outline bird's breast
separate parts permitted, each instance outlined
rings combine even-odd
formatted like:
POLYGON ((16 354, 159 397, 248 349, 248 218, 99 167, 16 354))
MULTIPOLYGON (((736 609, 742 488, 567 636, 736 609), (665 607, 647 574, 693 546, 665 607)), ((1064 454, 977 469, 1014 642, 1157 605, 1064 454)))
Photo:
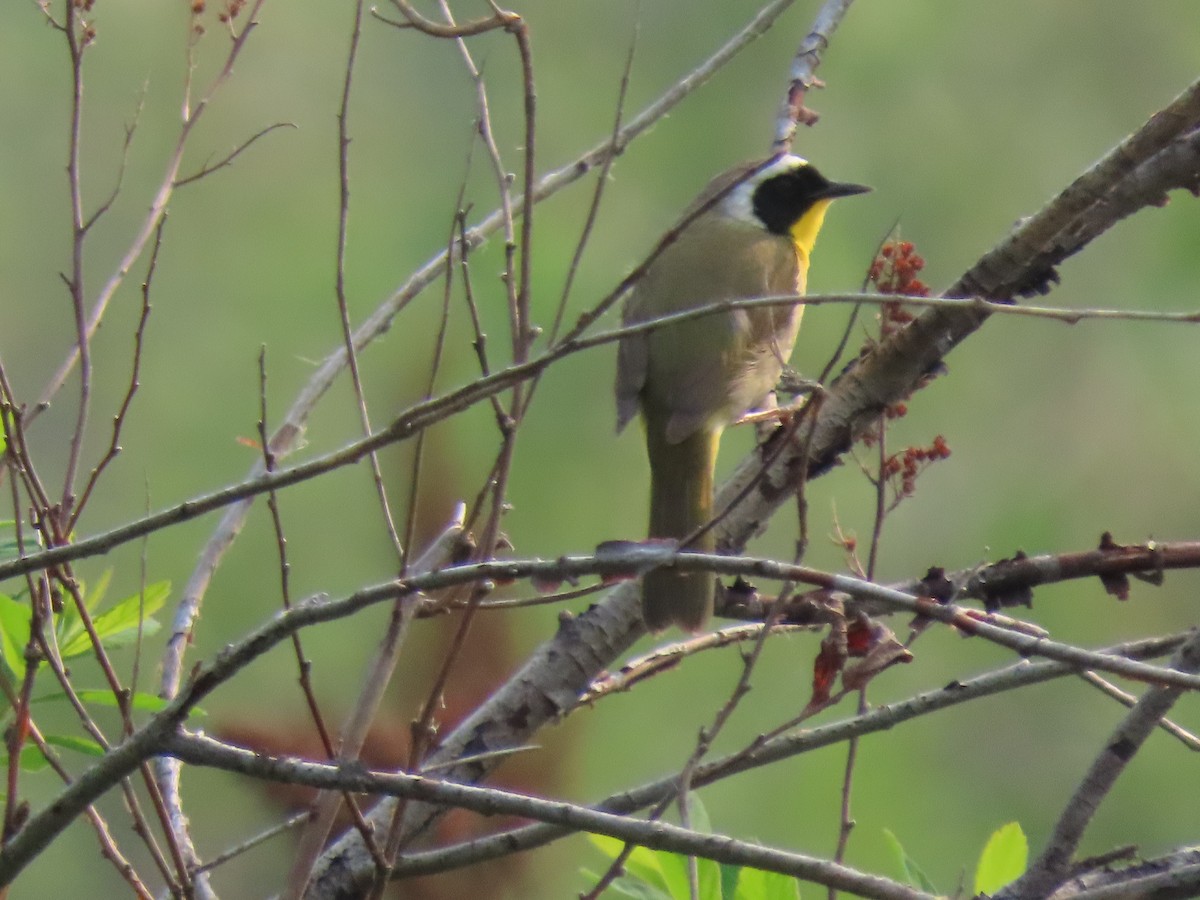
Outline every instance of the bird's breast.
MULTIPOLYGON (((655 330, 648 335, 646 378, 641 395, 643 408, 668 417, 668 434, 679 441, 700 428, 720 428, 760 404, 775 385, 794 347, 803 308, 792 303, 722 311, 655 330)), ((631 301, 627 321, 642 321, 726 301, 797 294, 803 290, 805 263, 790 239, 741 222, 723 222, 704 215, 684 231, 650 267, 631 301)))

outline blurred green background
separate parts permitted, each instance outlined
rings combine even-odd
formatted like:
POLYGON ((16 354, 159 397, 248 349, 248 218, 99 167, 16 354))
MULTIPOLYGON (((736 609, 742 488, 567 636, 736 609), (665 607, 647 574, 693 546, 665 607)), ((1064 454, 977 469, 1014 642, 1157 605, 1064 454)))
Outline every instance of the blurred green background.
MULTIPOLYGON (((856 289, 878 241, 895 220, 928 260, 926 279, 936 291, 1196 77, 1200 24, 1189 0, 1132 5, 1114 0, 857 3, 819 70, 829 88, 808 98, 822 118, 795 146, 833 178, 870 183, 876 192, 832 212, 809 278, 812 292, 856 289)), ((187 174, 275 121, 298 126, 269 135, 226 170, 177 192, 164 239, 138 393, 113 464, 78 532, 85 536, 242 478, 254 461, 259 346, 267 347, 270 407, 277 418, 341 336, 333 293, 337 203, 336 118, 353 8, 350 3, 268 3, 231 79, 207 110, 182 167, 187 174)), ((1190 327, 1143 323, 1077 324, 997 317, 949 359, 949 373, 916 396, 889 439, 895 448, 945 435, 954 456, 931 469, 887 524, 878 575, 888 581, 1011 555, 1092 548, 1106 528, 1121 542, 1196 537, 1197 339, 1190 327)), ((889 828, 947 892, 996 826, 1018 819, 1036 848, 1122 710, 1081 683, 1066 681, 953 710, 863 741, 857 770, 850 863, 890 874, 882 829, 889 828)), ((354 82, 348 292, 357 322, 445 244, 472 141, 475 95, 455 47, 367 19, 354 82)), ((70 262, 66 151, 69 69, 63 40, 30 2, 0 4, 0 355, 17 392, 31 403, 71 345, 71 311, 59 274, 70 262)), ((571 299, 568 322, 612 288, 713 173, 765 150, 790 59, 819 4, 798 2, 769 33, 628 150, 617 164, 571 299)), ((626 118, 694 67, 751 16, 757 4, 668 1, 577 4, 532 0, 517 7, 529 20, 537 60, 539 170, 560 166, 609 133, 625 53, 640 22, 626 118)), ((519 441, 506 529, 520 555, 556 556, 643 534, 647 475, 638 434, 613 435, 611 347, 572 357, 546 375, 519 441)), ((189 23, 188 4, 99 0, 93 13, 99 36, 87 54, 82 176, 89 210, 114 187, 125 129, 143 104, 121 193, 87 245, 88 296, 108 278, 149 202, 176 136, 189 23)), ((556 779, 531 788, 585 801, 674 770, 737 678, 738 654, 723 650, 573 717, 547 736, 540 762, 556 779)), ((1200 205, 1179 193, 1166 208, 1141 212, 1063 266, 1053 305, 1195 310, 1200 205)), ((395 566, 365 465, 283 494, 294 594, 342 593, 389 578, 395 566)), ((844 750, 837 748, 730 781, 702 794, 718 830, 822 855, 834 847, 844 750)), ((1178 784, 1189 755, 1178 743, 1157 735, 1129 769, 1086 837, 1084 853, 1136 841, 1149 854, 1196 839, 1200 807, 1178 784)), ((1098 645, 1191 625, 1198 579, 1172 573, 1161 590, 1139 584, 1121 605, 1091 582, 1040 590, 1031 617, 1061 640, 1098 645)), ((212 584, 190 659, 203 660, 278 609, 278 571, 267 509, 260 503, 212 584)), ((423 392, 441 300, 440 286, 425 293, 361 359, 374 422, 380 424, 423 392)), ((497 443, 493 418, 484 405, 431 432, 422 530, 428 534, 478 490, 497 443)), ((304 730, 305 714, 291 654, 278 649, 205 703, 211 730, 250 724, 282 735, 304 730)), ((183 784, 200 852, 209 857, 280 816, 255 785, 217 773, 190 773, 183 784)), ((773 641, 750 695, 717 748, 731 750, 804 705, 817 637, 773 641)), ((936 630, 917 643, 914 663, 890 671, 871 687, 871 702, 884 704, 1011 661, 1011 654, 936 630)), ((319 693, 332 721, 339 721, 387 613, 381 608, 304 635, 319 693)), ((145 261, 139 261, 95 341, 96 394, 86 451, 97 459, 126 384, 145 261)), ((143 551, 149 580, 171 579, 179 593, 216 518, 209 516, 79 566, 84 579, 114 569, 114 599, 137 589, 143 551)), ((588 179, 536 209, 534 310, 548 327, 591 195, 588 179)), ((79 824, 32 866, 13 896, 121 896, 124 888, 79 824)), ((854 463, 810 486, 811 565, 842 569, 833 523, 868 540, 873 494, 854 463)), ((509 170, 520 171, 520 80, 511 38, 492 34, 471 44, 486 74, 500 146, 509 170)), ((576 868, 602 864, 581 838, 532 856, 511 896, 560 897, 581 889, 576 868)), ((496 678, 554 630, 557 607, 482 619, 475 628, 506 652, 489 670, 496 678)), ((401 723, 414 716, 446 625, 417 626, 388 714, 401 723)), ((297 460, 335 448, 359 435, 351 390, 343 378, 318 407, 297 460)), ((279 840, 221 870, 214 884, 227 897, 272 893, 290 850, 279 840)), ((41 476, 59 485, 77 397, 73 380, 31 433, 41 476)), ((500 243, 476 254, 473 272, 496 366, 506 359, 500 243)), ((816 375, 841 332, 848 311, 826 306, 809 313, 794 364, 816 375)), ((464 305, 456 295, 442 390, 477 373, 464 305)), ((210 4, 194 80, 207 85, 229 44, 210 4)), ((482 150, 475 148, 467 196, 476 216, 497 204, 482 150)), ((787 510, 754 552, 789 556, 795 519, 787 510)), ((403 446, 381 456, 401 510, 411 452, 403 446)), ((106 800, 119 841, 143 862, 115 800, 106 800)), ((750 444, 750 434, 729 434, 721 462, 728 468, 750 444)), ((29 783, 35 805, 54 796, 49 775, 29 783)), ((1194 698, 1184 698, 1177 718, 1200 727, 1194 698)), ((483 3, 461 3, 460 18, 484 14, 483 3)), ((147 662, 140 687, 154 690, 157 671, 147 662)))

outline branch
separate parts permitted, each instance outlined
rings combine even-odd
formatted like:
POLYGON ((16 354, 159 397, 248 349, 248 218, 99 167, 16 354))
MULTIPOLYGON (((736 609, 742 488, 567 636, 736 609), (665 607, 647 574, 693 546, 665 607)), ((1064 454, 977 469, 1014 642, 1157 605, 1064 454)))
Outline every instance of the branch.
MULTIPOLYGON (((804 455, 783 451, 764 473, 759 451, 748 453, 718 495, 717 509, 727 509, 733 498, 746 497, 720 524, 717 546, 725 553, 737 553, 764 528, 776 509, 794 495, 800 473, 816 478, 833 467, 859 434, 866 433, 887 406, 909 395, 946 354, 986 322, 987 312, 934 307, 887 340, 836 381, 824 399, 804 455)), ((464 754, 467 746, 489 748, 492 734, 505 731, 503 723, 516 722, 522 743, 570 705, 567 698, 581 695, 592 677, 628 648, 642 632, 635 586, 622 585, 592 609, 564 627, 532 655, 523 668, 447 738, 433 758, 439 765, 464 754)), ((1094 205, 1082 199, 1102 196, 1123 177, 1200 123, 1200 85, 1198 81, 1166 110, 1151 119, 1038 214, 1023 223, 948 290, 951 295, 1004 299, 1047 277, 1043 251, 1063 229, 1079 220, 1094 205)), ((312 896, 331 896, 350 889, 356 878, 370 871, 370 863, 349 835, 326 853, 327 874, 314 876, 312 896)), ((490 766, 474 765, 452 770, 454 780, 475 781, 485 776, 490 766)), ((1094 237, 1116 220, 1097 209, 1088 233, 1094 237)), ((428 823, 431 811, 418 809, 407 822, 414 830, 428 823)), ((390 803, 384 802, 371 816, 386 816, 390 803)))
MULTIPOLYGON (((139 225, 116 269, 101 288, 87 313, 82 339, 85 345, 91 339, 103 318, 109 303, 144 250, 157 229, 171 199, 186 145, 191 133, 215 94, 232 73, 234 65, 252 31, 258 14, 265 0, 256 0, 248 15, 249 21, 233 42, 220 71, 214 78, 205 96, 191 109, 189 100, 185 101, 182 124, 162 178, 151 202, 148 212, 139 225)), ((46 409, 80 359, 81 346, 77 343, 44 388, 37 403, 30 411, 26 423, 31 422, 46 409)), ((79 283, 77 290, 82 291, 83 286, 79 283)))
MULTIPOLYGON (((670 549, 655 548, 627 553, 546 561, 528 560, 485 563, 455 567, 362 589, 335 602, 318 595, 279 613, 195 671, 185 689, 161 712, 115 747, 0 848, 0 886, 9 882, 92 802, 162 748, 194 706, 265 653, 305 627, 348 617, 370 606, 396 598, 487 579, 574 577, 586 573, 614 575, 671 561, 683 568, 767 575, 863 594, 953 622, 1026 653, 1045 653, 1065 660, 1037 670, 1046 678, 1084 666, 1126 673, 1158 683, 1200 689, 1200 678, 1121 657, 1119 651, 1099 653, 1070 648, 1060 655, 1057 646, 1026 635, 1015 635, 973 618, 964 624, 961 611, 866 582, 766 560, 729 558, 702 554, 673 554, 670 549)), ((575 619, 563 619, 557 638, 538 650, 522 671, 461 725, 425 763, 454 782, 483 777, 503 751, 522 744, 531 720, 541 723, 571 711, 583 692, 570 684, 584 670, 583 659, 599 671, 598 656, 616 640, 628 645, 641 634, 636 583, 629 581, 613 591, 608 599, 575 619), (503 708, 504 716, 495 716, 496 705, 503 703, 503 708)), ((701 785, 716 772, 765 763, 775 747, 786 756, 798 751, 797 737, 786 736, 696 770, 695 783, 701 785)), ((914 705, 915 711, 939 702, 935 696, 914 705)), ((380 804, 368 817, 374 821, 389 804, 380 804)), ((958 700, 970 693, 956 687, 952 693, 958 700)), ((994 693, 996 686, 980 685, 979 690, 994 693)), ((879 727, 889 727, 898 719, 888 718, 879 727)), ((893 716, 894 707, 881 712, 893 716)), ((1021 672, 1031 668, 1022 661, 1021 672)))
POLYGON ((1182 849, 1158 858, 1144 860, 1134 865, 1115 870, 1107 866, 1073 878, 1050 896, 1053 900, 1127 900, 1131 898, 1160 898, 1193 897, 1200 893, 1200 848, 1192 847, 1182 849))
MULTIPOLYGON (((998 899, 1048 896, 1070 876, 1070 864, 1085 830, 1121 774, 1182 693, 1177 687, 1154 686, 1147 690, 1117 727, 1091 766, 1063 811, 1045 848, 1021 878, 997 894, 998 899)), ((1200 633, 1195 633, 1174 655, 1170 665, 1183 672, 1200 671, 1200 633)))
MULTIPOLYGON (((1074 674, 1074 668, 1057 662, 1030 663, 1023 661, 963 682, 955 681, 947 686, 823 726, 790 732, 702 765, 693 776, 693 785, 698 787, 858 737, 889 730, 921 716, 983 698, 1074 674)), ((539 847, 572 833, 566 828, 534 824, 452 846, 410 854, 396 866, 397 877, 412 877, 439 872, 539 847)), ((673 775, 612 795, 594 806, 610 812, 628 814, 657 802, 677 790, 677 775, 673 775)), ((1133 658, 1149 658, 1173 651, 1188 637, 1184 634, 1104 648, 1103 654, 1133 658)))
POLYGON ((550 801, 492 788, 482 788, 417 775, 373 773, 356 766, 338 766, 281 758, 224 744, 207 737, 180 734, 168 741, 169 752, 183 762, 228 770, 263 779, 362 793, 376 793, 468 809, 487 815, 505 814, 530 818, 580 831, 604 834, 648 847, 716 860, 723 863, 772 871, 850 891, 862 897, 920 900, 933 897, 895 882, 805 855, 751 844, 718 834, 707 834, 660 822, 647 822, 560 801, 550 801))
POLYGON ((296 129, 298 126, 290 122, 278 122, 264 128, 252 135, 216 162, 204 164, 198 171, 190 175, 178 178, 173 187, 178 188, 198 181, 215 172, 230 165, 244 152, 260 139, 272 131, 282 128, 296 129))
MULTIPOLYGON (((590 337, 560 342, 535 359, 495 372, 441 396, 415 404, 382 429, 340 449, 298 465, 267 472, 257 465, 246 481, 181 502, 175 506, 92 537, 0 562, 0 580, 107 552, 123 544, 224 507, 310 479, 337 468, 352 465, 383 446, 411 438, 429 426, 484 400, 491 399, 518 382, 533 379, 564 357, 615 342, 626 335, 648 331, 717 311, 779 305, 786 302, 809 305, 844 303, 881 303, 893 300, 940 309, 983 314, 1026 315, 1060 320, 1071 324, 1085 320, 1132 320, 1174 323, 1200 323, 1200 312, 1184 313, 1110 309, 1072 309, 1045 307, 1018 307, 981 299, 887 297, 871 294, 841 294, 804 297, 780 296, 714 303, 705 307, 595 334, 590 337)), ((285 425, 276 431, 270 443, 273 456, 288 451, 304 427, 285 425)), ((218 534, 244 518, 245 512, 240 505, 231 512, 218 534)))
POLYGON ((807 92, 812 88, 825 86, 814 74, 820 63, 820 55, 828 46, 830 36, 836 29, 847 12, 853 0, 827 0, 818 13, 810 32, 801 44, 792 63, 789 85, 778 116, 775 135, 771 150, 771 156, 790 152, 798 124, 809 126, 816 124, 820 116, 805 106, 807 92))
MULTIPOLYGON (((834 382, 824 398, 805 460, 793 448, 781 453, 764 472, 759 453, 746 456, 717 496, 718 511, 745 494, 737 516, 724 521, 718 531, 718 549, 736 553, 765 526, 776 509, 796 492, 801 471, 815 478, 832 468, 856 439, 871 430, 884 408, 909 396, 923 380, 938 369, 949 352, 983 325, 991 313, 985 309, 967 309, 954 305, 932 307, 864 357, 834 382)), ((1053 275, 1052 264, 1075 252, 1122 217, 1111 205, 1094 202, 1119 186, 1124 177, 1200 124, 1200 82, 1196 82, 1170 105, 1093 166, 1038 213, 1024 221, 947 290, 947 295, 1007 301, 1020 292, 1044 286, 1053 275), (1055 241, 1073 227, 1068 249, 1055 241)), ((1160 193, 1141 194, 1141 208, 1161 201, 1160 193)))
MULTIPOLYGON (((1200 542, 1148 542, 1142 545, 1116 545, 1106 534, 1096 550, 1029 557, 1020 552, 1010 559, 949 573, 934 567, 923 577, 889 585, 895 590, 944 601, 973 599, 983 602, 988 609, 1031 605, 1034 586, 1093 577, 1100 579, 1106 591, 1123 600, 1127 594, 1127 575, 1157 584, 1166 570, 1200 567, 1200 542)), ((782 614, 783 621, 799 624, 822 621, 821 605, 824 599, 820 592, 810 592, 793 597, 782 614)), ((730 618, 761 621, 771 600, 743 596, 726 596, 719 613, 730 618)), ((888 611, 886 605, 869 602, 858 608, 871 616, 888 611)))
POLYGON ((493 5, 494 12, 492 16, 469 21, 464 23, 440 23, 422 16, 405 0, 392 0, 392 4, 405 16, 406 23, 392 23, 402 28, 410 27, 428 36, 446 39, 459 39, 485 33, 492 30, 510 28, 521 21, 520 17, 512 12, 501 10, 493 5))
MULTIPOLYGON (((692 72, 678 82, 625 126, 616 138, 610 138, 568 164, 541 177, 531 194, 538 203, 579 179, 604 160, 622 152, 628 143, 648 130, 770 26, 794 0, 773 0, 741 31, 692 72)), ((240 531, 250 508, 249 498, 267 489, 261 465, 255 464, 247 479, 263 487, 246 493, 226 513, 200 554, 200 562, 186 585, 173 624, 168 651, 163 664, 165 694, 174 695, 184 668, 183 656, 211 576, 240 531)), ((346 348, 340 345, 326 358, 297 397, 270 441, 271 452, 282 459, 300 443, 308 416, 347 364, 346 348)), ((396 315, 445 271, 445 250, 421 267, 359 326, 353 337, 353 347, 360 350, 387 331, 396 315)), ((563 353, 554 351, 498 377, 505 383, 493 383, 484 398, 515 382, 509 379, 534 375, 563 353)), ((468 231, 463 245, 475 247, 502 226, 503 214, 496 210, 468 231)), ((181 508, 176 512, 183 518, 191 518, 190 509, 181 508)), ((214 509, 237 501, 225 500, 208 507, 214 509)), ((8 577, 5 566, 0 563, 0 579, 8 577)))

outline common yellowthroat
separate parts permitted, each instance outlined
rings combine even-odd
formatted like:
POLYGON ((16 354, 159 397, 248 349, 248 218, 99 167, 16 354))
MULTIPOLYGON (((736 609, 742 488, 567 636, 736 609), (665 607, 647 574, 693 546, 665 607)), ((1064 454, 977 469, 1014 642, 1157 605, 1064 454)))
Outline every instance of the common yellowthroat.
MULTIPOLYGON (((723 428, 765 401, 793 350, 804 306, 791 304, 718 312, 624 338, 619 343, 616 389, 618 432, 640 411, 644 419, 651 478, 649 537, 685 539, 713 517, 713 478, 718 445, 723 428)), ((741 165, 714 178, 685 212, 683 229, 650 265, 624 305, 623 324, 630 325, 732 299, 804 293, 810 254, 832 200, 869 191, 864 185, 830 182, 803 158, 787 155, 774 160, 741 165)), ((642 605, 644 621, 654 632, 675 624, 691 632, 702 628, 713 610, 715 579, 711 573, 658 568, 644 576, 642 605)), ((704 553, 715 550, 715 533, 710 529, 687 546, 704 553)))

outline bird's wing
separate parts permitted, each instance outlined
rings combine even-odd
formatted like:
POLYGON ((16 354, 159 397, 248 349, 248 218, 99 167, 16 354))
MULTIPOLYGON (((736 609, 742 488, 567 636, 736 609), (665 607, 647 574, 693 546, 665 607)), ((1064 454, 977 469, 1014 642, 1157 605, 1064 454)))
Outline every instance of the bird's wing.
MULTIPOLYGON (((618 433, 637 415, 640 405, 640 396, 646 381, 648 362, 648 334, 641 333, 622 338, 618 346, 617 369, 615 387, 617 414, 616 428, 618 433)), ((628 300, 622 316, 622 325, 636 324, 638 311, 636 291, 628 300)))

